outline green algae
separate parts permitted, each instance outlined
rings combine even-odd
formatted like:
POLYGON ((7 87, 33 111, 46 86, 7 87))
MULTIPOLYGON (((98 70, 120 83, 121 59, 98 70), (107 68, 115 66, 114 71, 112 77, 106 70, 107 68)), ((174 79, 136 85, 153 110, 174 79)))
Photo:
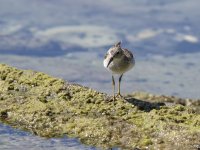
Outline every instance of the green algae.
POLYGON ((31 132, 37 135, 45 137, 61 137, 66 134, 69 136, 79 138, 81 142, 103 148, 119 147, 127 149, 135 148, 144 149, 194 149, 200 145, 200 124, 199 101, 186 100, 174 97, 164 96, 158 96, 146 93, 137 92, 127 96, 123 99, 118 99, 114 101, 107 95, 83 86, 68 83, 63 80, 52 77, 46 74, 29 70, 19 70, 4 64, 0 64, 0 114, 1 122, 7 123, 14 127, 23 129, 31 132))

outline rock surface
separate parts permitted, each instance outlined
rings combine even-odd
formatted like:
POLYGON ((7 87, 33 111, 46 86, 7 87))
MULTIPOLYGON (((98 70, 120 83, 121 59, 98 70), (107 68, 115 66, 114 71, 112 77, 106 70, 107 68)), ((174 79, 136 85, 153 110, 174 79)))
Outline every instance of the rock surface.
POLYGON ((130 149, 136 148, 141 149, 196 149, 200 148, 200 100, 180 99, 180 98, 165 96, 157 96, 147 93, 137 92, 126 96, 125 98, 114 101, 106 94, 79 85, 68 83, 60 79, 54 78, 46 74, 29 70, 19 70, 4 64, 0 64, 0 118, 1 122, 6 123, 14 127, 29 131, 37 135, 45 137, 61 137, 66 135, 79 138, 81 142, 103 148, 107 148, 118 147, 130 149))

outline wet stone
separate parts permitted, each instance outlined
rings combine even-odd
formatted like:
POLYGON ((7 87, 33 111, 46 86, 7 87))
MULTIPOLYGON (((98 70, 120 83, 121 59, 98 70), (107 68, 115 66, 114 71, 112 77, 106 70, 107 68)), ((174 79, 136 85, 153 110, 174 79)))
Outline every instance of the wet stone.
POLYGON ((200 100, 184 99, 171 96, 159 95, 155 95, 148 93, 138 92, 130 94, 122 98, 118 98, 114 102, 111 96, 80 85, 68 83, 63 80, 55 78, 43 73, 29 70, 19 70, 4 64, 0 64, 0 121, 17 128, 31 132, 36 135, 44 137, 62 137, 66 135, 78 138, 82 143, 106 149, 114 147, 119 147, 123 149, 195 149, 199 147, 200 139, 200 100))

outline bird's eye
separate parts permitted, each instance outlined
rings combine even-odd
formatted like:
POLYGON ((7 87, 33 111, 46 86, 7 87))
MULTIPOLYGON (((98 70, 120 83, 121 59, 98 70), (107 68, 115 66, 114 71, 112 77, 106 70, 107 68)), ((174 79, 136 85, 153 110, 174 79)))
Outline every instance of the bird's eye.
POLYGON ((115 53, 118 55, 119 53, 120 52, 115 53))

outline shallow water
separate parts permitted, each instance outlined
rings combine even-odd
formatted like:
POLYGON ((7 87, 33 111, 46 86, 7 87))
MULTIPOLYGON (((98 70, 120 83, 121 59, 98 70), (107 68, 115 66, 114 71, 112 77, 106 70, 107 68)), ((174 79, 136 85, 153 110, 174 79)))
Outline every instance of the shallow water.
MULTIPOLYGON (((200 80, 199 76, 200 72, 200 63, 199 59, 200 55, 200 28, 199 9, 200 1, 196 0, 169 0, 164 2, 160 0, 149 1, 147 0, 126 0, 122 1, 118 0, 102 0, 93 2, 92 0, 79 0, 73 1, 59 0, 55 1, 51 0, 35 1, 18 0, 16 3, 11 0, 2 0, 0 3, 0 63, 5 63, 23 69, 32 69, 50 74, 53 76, 60 77, 69 81, 92 87, 97 90, 111 94, 111 76, 108 71, 103 68, 102 61, 107 49, 117 41, 122 41, 122 46, 132 50, 135 56, 136 62, 136 67, 123 76, 122 93, 129 93, 135 91, 142 91, 151 92, 157 94, 164 94, 177 96, 185 98, 190 98, 199 99, 200 95, 200 80)), ((23 140, 17 142, 11 138, 5 138, 4 146, 6 147, 6 143, 21 143, 23 140)), ((26 137, 37 141, 43 143, 43 139, 27 134, 26 137)), ((0 126, 0 130, 4 130, 10 132, 11 128, 0 126)), ((13 130, 9 136, 15 136, 19 131, 13 130)), ((63 146, 61 141, 57 140, 56 144, 63 146)), ((27 142, 27 146, 32 147, 32 143, 27 142)), ((1 133, 0 142, 4 139, 1 133)), ((47 143, 51 143, 51 140, 46 140, 47 143)), ((11 144, 11 149, 16 146, 11 144)), ((74 141, 69 139, 70 144, 74 141)))
POLYGON ((33 135, 27 132, 22 131, 15 129, 12 128, 8 126, 0 124, 0 149, 3 150, 18 150, 16 149, 23 150, 28 150, 26 149, 32 150, 36 150, 34 149, 41 150, 45 149, 52 150, 67 150, 65 149, 74 150, 99 150, 96 148, 87 146, 80 144, 80 143, 77 139, 67 138, 68 137, 60 138, 53 138, 47 139, 36 136, 33 135))

